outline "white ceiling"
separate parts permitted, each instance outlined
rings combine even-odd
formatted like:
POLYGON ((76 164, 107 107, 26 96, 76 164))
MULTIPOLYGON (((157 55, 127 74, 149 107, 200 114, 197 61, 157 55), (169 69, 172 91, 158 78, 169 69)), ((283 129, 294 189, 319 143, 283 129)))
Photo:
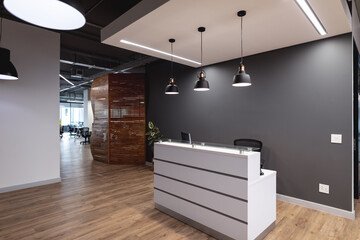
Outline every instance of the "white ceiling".
MULTIPOLYGON (((243 20, 244 57, 250 55, 290 46, 350 32, 350 28, 340 0, 307 0, 325 28, 328 34, 324 36, 319 35, 316 30, 298 6, 294 0, 171 0, 135 21, 126 20, 126 16, 139 15, 139 11, 145 12, 139 4, 105 28, 102 32, 103 43, 138 52, 152 56, 169 60, 169 56, 164 55, 121 43, 121 39, 127 40, 166 52, 170 52, 169 38, 175 38, 174 49, 174 54, 200 62, 200 34, 196 29, 203 25, 207 29, 203 34, 203 65, 208 65, 240 57, 240 19, 237 15, 238 10, 246 10, 247 14, 243 20), (124 28, 124 22, 129 21, 129 25, 124 28)), ((198 65, 174 58, 174 61, 197 68, 198 65)))

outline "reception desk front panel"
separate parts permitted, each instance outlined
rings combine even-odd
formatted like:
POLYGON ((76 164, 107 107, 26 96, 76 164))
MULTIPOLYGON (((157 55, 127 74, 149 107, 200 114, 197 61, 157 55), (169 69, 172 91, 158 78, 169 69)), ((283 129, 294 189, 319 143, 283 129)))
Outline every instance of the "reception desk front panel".
POLYGON ((262 177, 259 173, 260 163, 260 152, 239 151, 239 149, 225 148, 173 142, 155 143, 154 168, 154 199, 156 208, 209 234, 220 239, 262 239, 274 226, 276 215, 276 172, 267 169, 262 177))

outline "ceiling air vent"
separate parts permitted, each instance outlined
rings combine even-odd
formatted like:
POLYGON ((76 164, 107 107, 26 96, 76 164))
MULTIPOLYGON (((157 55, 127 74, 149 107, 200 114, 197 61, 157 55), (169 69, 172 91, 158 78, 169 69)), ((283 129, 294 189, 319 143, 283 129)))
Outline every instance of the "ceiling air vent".
POLYGON ((72 69, 71 72, 71 77, 74 78, 82 78, 83 76, 83 70, 81 69, 72 69))

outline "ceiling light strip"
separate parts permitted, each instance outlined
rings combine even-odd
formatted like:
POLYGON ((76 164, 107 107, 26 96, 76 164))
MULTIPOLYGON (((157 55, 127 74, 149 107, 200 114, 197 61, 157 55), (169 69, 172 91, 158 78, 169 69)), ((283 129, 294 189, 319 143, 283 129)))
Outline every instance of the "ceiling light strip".
POLYGON ((66 78, 60 74, 59 75, 60 77, 67 82, 72 85, 76 85, 70 81, 66 78))
POLYGON ((200 65, 202 64, 200 63, 195 61, 179 56, 175 55, 162 51, 149 47, 140 44, 134 43, 126 40, 122 40, 119 42, 126 44, 138 47, 155 52, 169 56, 173 56, 171 57, 186 61, 200 65))
POLYGON ((316 15, 307 1, 308 0, 296 0, 296 2, 301 9, 305 14, 320 35, 326 35, 327 33, 325 29, 316 15))

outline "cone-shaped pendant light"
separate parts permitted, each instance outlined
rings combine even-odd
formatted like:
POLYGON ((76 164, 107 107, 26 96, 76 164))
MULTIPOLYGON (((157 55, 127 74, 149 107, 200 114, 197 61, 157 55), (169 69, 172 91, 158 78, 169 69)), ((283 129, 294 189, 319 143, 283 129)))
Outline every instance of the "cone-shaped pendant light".
POLYGON ((251 84, 251 79, 249 75, 250 74, 246 74, 245 69, 245 67, 243 63, 243 40, 242 36, 243 36, 242 32, 243 28, 243 18, 246 14, 246 10, 242 10, 237 13, 237 14, 241 19, 241 59, 238 72, 233 78, 233 82, 232 86, 237 87, 243 87, 250 86, 251 84))
POLYGON ((196 82, 194 89, 194 91, 208 91, 209 89, 209 84, 207 80, 205 79, 206 77, 205 71, 202 68, 202 61, 203 63, 202 57, 203 53, 202 40, 202 33, 205 32, 205 27, 199 27, 198 30, 201 34, 201 70, 198 76, 198 80, 196 82))
MULTIPOLYGON (((18 75, 16 69, 10 60, 10 50, 5 48, 0 47, 0 80, 18 80, 18 75)), ((2 29, 2 13, 1 11, 0 22, 0 43, 1 45, 2 29)))
POLYGON ((166 87, 165 90, 165 94, 173 95, 175 94, 179 94, 178 86, 174 83, 173 72, 173 44, 175 41, 175 39, 169 39, 169 41, 171 44, 171 74, 169 83, 166 87))

